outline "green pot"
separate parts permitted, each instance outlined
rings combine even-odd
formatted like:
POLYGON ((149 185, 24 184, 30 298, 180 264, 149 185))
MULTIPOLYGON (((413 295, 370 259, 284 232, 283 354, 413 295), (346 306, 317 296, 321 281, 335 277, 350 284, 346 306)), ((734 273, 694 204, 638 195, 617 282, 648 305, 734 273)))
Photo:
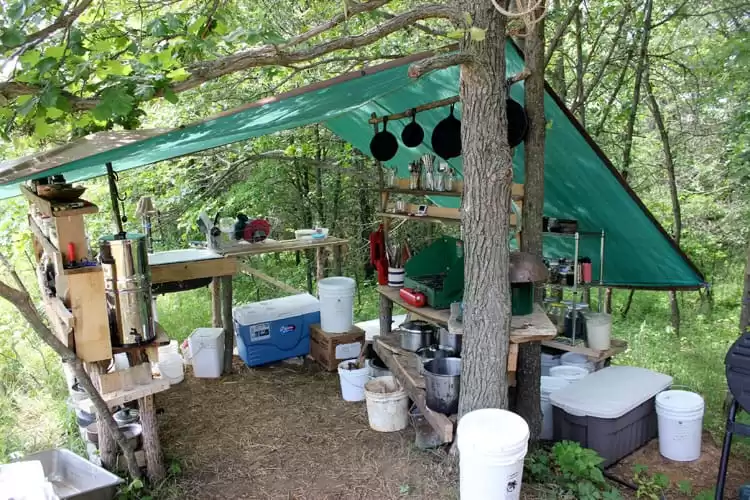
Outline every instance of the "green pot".
POLYGON ((534 295, 534 287, 533 283, 516 283, 511 285, 511 301, 512 315, 527 315, 533 313, 534 295))

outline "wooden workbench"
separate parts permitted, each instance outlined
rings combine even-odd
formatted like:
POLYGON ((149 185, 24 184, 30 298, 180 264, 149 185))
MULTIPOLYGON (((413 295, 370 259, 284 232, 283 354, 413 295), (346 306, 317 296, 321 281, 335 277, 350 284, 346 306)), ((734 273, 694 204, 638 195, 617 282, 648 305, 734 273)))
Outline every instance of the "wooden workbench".
MULTIPOLYGON (((150 266, 152 284, 157 284, 211 278, 212 316, 212 327, 223 328, 225 332, 224 374, 231 372, 234 343, 234 330, 232 314, 233 291, 232 280, 233 275, 243 272, 268 281, 277 286, 278 282, 240 262, 242 258, 269 253, 292 252, 315 249, 319 252, 328 247, 333 248, 335 255, 340 255, 341 248, 348 244, 348 240, 334 237, 328 237, 322 240, 266 240, 262 242, 236 244, 229 252, 215 253, 207 250, 160 252, 150 255, 150 262, 159 262, 150 266)), ((319 254, 318 259, 319 264, 323 261, 319 254)), ((319 269, 318 278, 322 274, 319 269)))
MULTIPOLYGON (((395 304, 419 316, 427 321, 440 326, 446 326, 450 315, 449 309, 439 310, 428 307, 414 307, 404 302, 399 295, 399 289, 386 286, 378 286, 378 292, 380 296, 380 314, 381 334, 391 332, 393 304, 395 304)), ((511 335, 510 342, 514 344, 555 339, 557 335, 556 328, 539 305, 535 303, 533 313, 529 315, 513 316, 511 320, 511 335)))

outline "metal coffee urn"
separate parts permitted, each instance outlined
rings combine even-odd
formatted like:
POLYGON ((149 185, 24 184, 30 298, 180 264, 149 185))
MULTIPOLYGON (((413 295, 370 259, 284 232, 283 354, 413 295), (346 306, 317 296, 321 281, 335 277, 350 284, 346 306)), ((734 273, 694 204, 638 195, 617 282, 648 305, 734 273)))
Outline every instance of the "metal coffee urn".
POLYGON ((127 233, 124 238, 112 235, 100 238, 100 257, 105 279, 105 289, 111 336, 113 346, 129 346, 151 342, 156 336, 153 317, 150 273, 148 263, 146 236, 138 233, 127 233))

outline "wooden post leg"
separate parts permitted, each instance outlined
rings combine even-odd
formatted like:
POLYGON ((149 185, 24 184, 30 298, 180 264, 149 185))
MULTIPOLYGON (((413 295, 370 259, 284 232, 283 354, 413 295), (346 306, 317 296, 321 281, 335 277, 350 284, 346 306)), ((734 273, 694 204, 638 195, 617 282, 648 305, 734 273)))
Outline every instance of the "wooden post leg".
POLYGON ((343 262, 341 245, 337 245, 333 247, 334 263, 334 270, 337 276, 342 276, 342 266, 343 262))
POLYGON ((325 249, 321 247, 316 249, 316 281, 320 282, 319 281, 325 278, 325 249))
POLYGON ((234 344, 234 330, 232 312, 233 291, 232 276, 223 276, 221 279, 221 306, 222 326, 224 330, 225 341, 224 364, 223 374, 227 375, 232 372, 232 367, 234 344))
POLYGON ((161 481, 166 475, 162 451, 159 438, 154 401, 154 396, 150 395, 138 400, 139 405, 142 430, 143 447, 146 457, 147 476, 152 483, 161 481))
POLYGON ((212 308, 212 327, 217 328, 222 326, 221 290, 221 277, 213 277, 210 288, 212 308))
POLYGON ((380 295, 380 332, 382 336, 391 332, 392 326, 393 303, 389 299, 383 295, 380 295))

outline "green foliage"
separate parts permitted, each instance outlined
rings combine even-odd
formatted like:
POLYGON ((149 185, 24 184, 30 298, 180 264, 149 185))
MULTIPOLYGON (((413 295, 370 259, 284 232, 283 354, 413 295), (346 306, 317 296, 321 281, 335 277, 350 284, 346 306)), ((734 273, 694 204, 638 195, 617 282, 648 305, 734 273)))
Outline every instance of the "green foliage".
POLYGON ((555 444, 551 450, 540 449, 528 455, 525 462, 525 474, 530 481, 548 484, 555 484, 559 490, 558 494, 559 498, 565 498, 587 500, 596 500, 601 499, 612 500, 621 498, 619 492, 608 484, 604 477, 600 466, 603 460, 595 451, 581 447, 580 444, 569 441, 563 441, 555 444))
POLYGON ((661 473, 649 474, 647 466, 636 464, 633 469, 634 473, 633 480, 637 487, 636 498, 640 499, 655 500, 661 500, 663 493, 670 487, 670 482, 667 476, 661 473))

